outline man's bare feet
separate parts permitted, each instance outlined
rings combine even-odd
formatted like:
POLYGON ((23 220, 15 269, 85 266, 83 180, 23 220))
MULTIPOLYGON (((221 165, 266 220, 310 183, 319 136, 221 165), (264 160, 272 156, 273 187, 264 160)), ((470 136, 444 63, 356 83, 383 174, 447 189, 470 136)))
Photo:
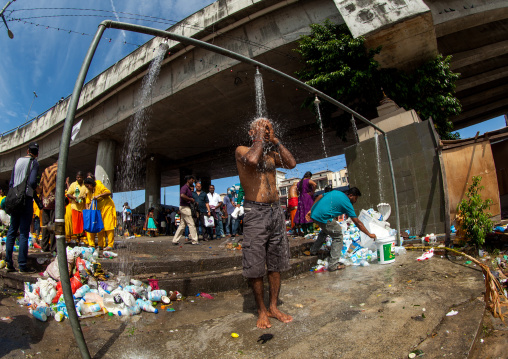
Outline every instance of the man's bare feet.
POLYGON ((263 329, 270 328, 271 326, 270 320, 269 320, 267 312, 261 312, 263 313, 258 313, 259 316, 257 322, 257 327, 261 329, 263 329))
POLYGON ((293 321, 293 319, 290 315, 282 313, 278 308, 273 308, 275 309, 270 309, 267 314, 269 318, 270 317, 275 318, 284 323, 288 323, 292 321, 293 321))

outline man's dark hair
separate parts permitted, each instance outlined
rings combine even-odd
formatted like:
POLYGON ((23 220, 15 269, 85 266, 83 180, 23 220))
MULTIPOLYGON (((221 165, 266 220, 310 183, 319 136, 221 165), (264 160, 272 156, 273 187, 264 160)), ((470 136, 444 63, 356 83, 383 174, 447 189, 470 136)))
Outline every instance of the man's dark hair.
POLYGON ((76 176, 77 178, 79 176, 84 177, 84 175, 83 171, 77 171, 76 176))
POLYGON ((312 177, 312 173, 309 171, 308 171, 304 174, 303 178, 310 178, 312 177))
POLYGON ((84 184, 86 184, 91 185, 95 187, 96 185, 96 183, 94 179, 88 177, 84 180, 84 184))
POLYGON ((87 177, 90 177, 94 179, 95 181, 95 176, 93 172, 87 172, 87 177))
POLYGON ((325 193, 331 192, 332 191, 332 187, 330 186, 326 186, 324 190, 325 193))
POLYGON ((35 142, 31 142, 28 147, 28 149, 29 153, 35 156, 38 156, 39 150, 39 145, 35 142))
POLYGON ((196 180, 195 176, 191 175, 188 175, 184 177, 184 181, 187 182, 191 179, 196 180))
POLYGON ((360 197, 361 195, 361 194, 360 190, 356 187, 352 187, 347 191, 347 195, 350 195, 360 197))

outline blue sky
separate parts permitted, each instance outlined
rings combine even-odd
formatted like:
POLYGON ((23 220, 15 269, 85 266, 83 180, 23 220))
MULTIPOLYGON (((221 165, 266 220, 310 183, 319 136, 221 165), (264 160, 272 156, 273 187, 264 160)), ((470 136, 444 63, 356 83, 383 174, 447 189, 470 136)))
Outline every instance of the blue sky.
MULTIPOLYGON (((0 20, 0 46, 2 53, 0 64, 0 133, 10 130, 24 123, 27 118, 31 119, 51 108, 62 97, 66 97, 71 94, 84 57, 99 23, 104 20, 110 19, 165 29, 215 1, 211 0, 173 0, 169 1, 155 0, 146 1, 132 0, 95 0, 83 1, 47 0, 39 1, 17 0, 10 5, 4 14, 10 29, 14 34, 14 39, 8 38, 5 26, 0 20), (34 90, 38 97, 34 99, 34 90), (33 105, 29 114, 32 101, 33 105)), ((88 74, 87 81, 100 73, 150 39, 150 36, 112 29, 107 29, 97 51, 88 74)), ((5 0, 0 6, 2 7, 8 2, 5 0)))
MULTIPOLYGON (((17 0, 10 5, 5 14, 9 27, 14 34, 14 39, 9 39, 4 24, 0 24, 0 46, 2 50, 0 65, 0 133, 13 129, 52 107, 62 97, 67 97, 71 93, 84 57, 99 23, 106 19, 110 19, 165 29, 215 1, 211 0, 174 0, 170 1, 154 0, 148 1, 120 0, 91 0, 84 2, 73 2, 61 0, 49 0, 39 1, 17 0), (34 90, 38 98, 34 98, 34 90)), ((111 29, 107 29, 100 43, 88 74, 87 81, 111 66, 151 38, 149 36, 111 29)), ((300 164, 293 170, 287 172, 287 177, 301 177, 305 171, 315 172, 327 169, 336 171, 346 166, 344 156, 337 156, 326 159, 300 164)), ((500 117, 460 131, 462 138, 473 137, 477 131, 484 132, 494 130, 505 126, 504 118, 500 117)), ((116 193, 114 197, 116 203, 120 208, 125 200, 136 206, 144 202, 144 190, 127 193, 116 193)), ((238 177, 231 177, 213 181, 217 192, 225 192, 227 187, 239 182, 238 177)), ((178 187, 167 187, 166 191, 166 204, 178 204, 178 187)))

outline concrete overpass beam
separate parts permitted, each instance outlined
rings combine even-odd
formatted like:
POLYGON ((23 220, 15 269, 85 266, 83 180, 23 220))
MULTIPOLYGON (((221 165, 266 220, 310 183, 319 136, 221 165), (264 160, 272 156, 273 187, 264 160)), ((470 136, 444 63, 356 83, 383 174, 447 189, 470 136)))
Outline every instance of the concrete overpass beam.
POLYGON ((154 155, 149 155, 147 159, 146 166, 146 177, 145 200, 145 209, 147 209, 161 203, 160 193, 161 189, 161 171, 159 163, 160 162, 158 157, 154 155))
POLYGON ((100 140, 98 147, 96 160, 95 173, 96 179, 100 180, 110 191, 113 191, 114 171, 115 165, 114 158, 115 160, 116 142, 111 140, 100 140))

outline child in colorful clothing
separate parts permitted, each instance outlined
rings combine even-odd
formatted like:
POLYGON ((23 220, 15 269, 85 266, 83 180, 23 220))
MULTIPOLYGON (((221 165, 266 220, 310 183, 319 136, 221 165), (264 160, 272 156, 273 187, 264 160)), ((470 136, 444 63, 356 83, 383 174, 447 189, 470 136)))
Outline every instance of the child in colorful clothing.
POLYGON ((154 209, 155 208, 151 207, 148 212, 145 223, 145 231, 147 231, 149 236, 152 237, 157 236, 157 222, 154 218, 154 209))

